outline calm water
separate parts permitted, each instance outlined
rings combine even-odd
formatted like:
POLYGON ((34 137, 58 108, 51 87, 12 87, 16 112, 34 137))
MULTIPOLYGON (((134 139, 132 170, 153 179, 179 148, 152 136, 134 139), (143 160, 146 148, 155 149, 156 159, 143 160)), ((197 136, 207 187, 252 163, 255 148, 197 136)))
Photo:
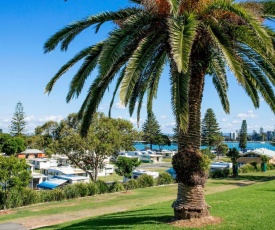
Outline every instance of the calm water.
MULTIPOLYGON (((273 146, 267 142, 263 143, 257 142, 247 142, 247 148, 245 149, 250 150, 260 148, 264 148, 268 149, 273 150, 275 151, 275 146, 273 146)), ((229 148, 231 148, 235 147, 239 149, 240 150, 238 147, 239 143, 237 142, 223 142, 228 145, 229 148)), ((148 144, 134 144, 134 146, 137 150, 141 150, 145 149, 145 145, 146 146, 150 147, 149 146, 148 144)), ((171 150, 177 150, 177 144, 173 144, 170 146, 163 146, 162 149, 171 150)), ((157 145, 153 145, 153 149, 159 150, 159 146, 157 145)), ((204 148, 203 146, 202 148, 204 148)))

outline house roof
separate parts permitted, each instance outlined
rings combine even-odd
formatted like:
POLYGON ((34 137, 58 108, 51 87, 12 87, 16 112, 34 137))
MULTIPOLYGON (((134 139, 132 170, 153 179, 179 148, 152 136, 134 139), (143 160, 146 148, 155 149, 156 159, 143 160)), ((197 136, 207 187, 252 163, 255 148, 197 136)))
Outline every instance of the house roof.
POLYGON ((258 148, 260 149, 255 149, 247 152, 243 154, 243 156, 253 153, 259 155, 266 155, 271 158, 275 157, 275 151, 264 148, 258 148))
POLYGON ((53 189, 61 185, 66 183, 69 180, 61 179, 54 179, 46 181, 45 181, 37 185, 38 188, 45 189, 53 189))
POLYGON ((44 153, 42 151, 35 149, 27 149, 24 151, 20 153, 23 154, 31 154, 44 153))

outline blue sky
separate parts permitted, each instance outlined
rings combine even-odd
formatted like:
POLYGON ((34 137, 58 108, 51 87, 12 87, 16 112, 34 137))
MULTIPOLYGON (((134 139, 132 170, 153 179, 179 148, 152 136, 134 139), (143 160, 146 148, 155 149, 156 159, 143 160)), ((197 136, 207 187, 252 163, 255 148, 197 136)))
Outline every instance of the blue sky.
MULTIPOLYGON (((48 38, 57 31, 73 21, 82 19, 89 15, 99 13, 106 10, 114 11, 130 4, 125 0, 70 0, 66 1, 60 0, 10 0, 8 1, 0 1, 0 18, 1 22, 0 51, 0 128, 5 132, 9 132, 9 127, 17 102, 22 101, 26 117, 28 133, 32 133, 37 125, 41 125, 50 120, 59 121, 64 118, 70 113, 78 111, 84 99, 88 87, 96 73, 92 74, 79 98, 74 100, 68 104, 65 100, 70 80, 75 72, 76 68, 71 69, 57 82, 51 94, 44 94, 44 90, 47 83, 60 67, 81 49, 105 38, 112 24, 105 25, 97 35, 92 28, 84 32, 74 40, 66 53, 57 49, 50 53, 44 54, 43 45, 48 38)), ((261 102, 260 109, 255 110, 249 99, 232 75, 229 75, 229 96, 231 112, 228 116, 223 111, 216 92, 208 76, 206 82, 202 106, 202 118, 209 107, 213 109, 222 132, 232 132, 240 128, 242 120, 247 120, 248 132, 257 131, 262 127, 265 131, 274 130, 275 119, 274 115, 265 102, 261 102)), ((170 92, 167 69, 165 70, 160 85, 157 98, 154 103, 154 111, 164 133, 171 133, 175 124, 170 105, 170 92)), ((121 117, 130 120, 136 127, 136 113, 131 118, 128 113, 128 109, 121 106, 117 97, 112 113, 113 118, 121 117)), ((112 89, 105 96, 100 106, 99 110, 107 115, 112 89)), ((146 118, 146 108, 144 107, 141 118, 141 124, 146 118)))

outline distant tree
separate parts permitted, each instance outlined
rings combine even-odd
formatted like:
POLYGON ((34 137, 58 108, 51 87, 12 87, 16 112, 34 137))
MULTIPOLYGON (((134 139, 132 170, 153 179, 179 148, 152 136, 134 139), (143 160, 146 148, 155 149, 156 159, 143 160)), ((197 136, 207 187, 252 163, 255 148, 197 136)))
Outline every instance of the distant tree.
POLYGON ((12 155, 16 153, 19 153, 25 150, 26 149, 25 142, 22 138, 18 137, 14 137, 10 139, 9 139, 4 143, 2 147, 2 151, 8 155, 12 155))
POLYGON ((15 109, 15 113, 13 115, 12 122, 11 120, 10 133, 14 136, 18 136, 23 134, 26 130, 26 126, 27 122, 25 120, 25 115, 23 105, 21 102, 18 102, 15 109))
POLYGON ((150 145, 150 149, 152 149, 152 145, 157 143, 158 142, 158 138, 161 134, 160 126, 153 113, 149 113, 147 118, 143 124, 142 126, 143 136, 143 140, 149 143, 150 145))
POLYGON ((226 155, 226 153, 227 153, 229 149, 227 144, 222 143, 218 145, 216 149, 215 149, 217 153, 218 159, 219 161, 219 157, 222 155, 226 155))
POLYGON ((27 186, 28 185, 31 178, 30 174, 31 174, 30 170, 28 170, 29 165, 26 163, 25 159, 17 159, 19 158, 13 156, 9 157, 6 157, 0 156, 0 187, 4 195, 3 200, 3 206, 5 210, 6 208, 7 202, 11 189, 20 189, 27 186))
POLYGON ((213 110, 210 107, 206 112, 203 120, 202 121, 202 145, 208 146, 211 150, 211 147, 216 146, 222 142, 223 140, 223 138, 220 132, 220 129, 216 119, 216 117, 213 110))
POLYGON ((210 160, 214 160, 216 158, 216 154, 212 153, 210 149, 211 148, 205 148, 201 150, 202 154, 207 156, 210 160))
POLYGON ((239 148, 243 151, 244 151, 247 145, 247 125, 246 120, 243 120, 242 123, 241 129, 239 135, 239 148))
POLYGON ((265 141, 266 137, 266 132, 264 132, 264 128, 262 127, 261 127, 259 132, 260 134, 260 141, 265 141))
POLYGON ((72 163, 87 172, 93 181, 97 181, 98 170, 104 167, 104 161, 109 156, 115 153, 121 149, 126 149, 129 147, 132 151, 132 144, 135 138, 135 133, 133 129, 133 125, 128 121, 121 119, 115 119, 109 118, 101 114, 96 114, 96 118, 93 119, 93 123, 89 130, 88 135, 84 138, 80 137, 78 130, 71 129, 70 127, 63 127, 62 138, 54 142, 51 146, 51 152, 55 152, 66 155, 72 163))
POLYGON ((160 134, 157 138, 156 143, 159 147, 160 151, 164 145, 171 146, 171 142, 168 136, 164 134, 160 134))
POLYGON ((141 164, 141 163, 138 158, 132 158, 122 157, 118 157, 118 158, 115 164, 117 168, 116 167, 115 172, 119 175, 124 177, 124 181, 127 178, 131 178, 132 174, 132 171, 141 164))
POLYGON ((13 137, 9 134, 5 133, 0 133, 0 152, 2 152, 2 147, 3 145, 7 140, 12 138, 13 137))
POLYGON ((239 152, 235 147, 231 149, 232 148, 230 148, 226 155, 230 158, 233 165, 233 176, 238 176, 238 165, 237 160, 240 156, 239 152))

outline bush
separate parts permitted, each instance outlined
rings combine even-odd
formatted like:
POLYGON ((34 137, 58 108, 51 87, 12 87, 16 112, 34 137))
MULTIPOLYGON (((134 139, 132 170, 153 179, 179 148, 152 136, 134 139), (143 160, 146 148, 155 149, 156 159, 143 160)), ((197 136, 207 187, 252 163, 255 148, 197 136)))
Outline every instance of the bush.
POLYGON ((140 176, 140 178, 139 176, 137 180, 139 188, 150 187, 154 185, 154 181, 153 177, 149 175, 144 174, 140 176))
POLYGON ((11 189, 8 196, 6 204, 6 208, 11 209, 9 208, 14 208, 22 206, 23 204, 22 196, 21 191, 20 191, 16 189, 11 189))
POLYGON ((96 184, 98 188, 99 192, 99 194, 109 193, 108 192, 109 190, 108 185, 103 181, 99 180, 95 182, 97 183, 96 184))
POLYGON ((123 184, 117 181, 116 181, 110 185, 109 192, 117 192, 125 190, 123 185, 121 185, 123 184))
POLYGON ((275 169, 275 165, 271 164, 272 163, 267 163, 266 166, 267 166, 267 170, 271 170, 275 169))
POLYGON ((230 174, 230 170, 229 168, 225 168, 223 169, 217 169, 211 172, 210 173, 210 177, 213 178, 224 178, 229 176, 230 174))
POLYGON ((63 187, 64 192, 66 199, 71 199, 75 198, 80 197, 79 188, 78 190, 77 186, 74 185, 76 184, 69 184, 71 185, 67 185, 63 187))
POLYGON ((137 180, 133 179, 129 180, 127 182, 123 183, 124 188, 126 189, 124 190, 130 190, 137 189, 139 186, 137 180))
POLYGON ((87 185, 87 194, 88 196, 92 196, 98 194, 99 192, 99 190, 97 184, 93 182, 89 182, 87 185))
POLYGON ((40 197, 40 201, 43 202, 48 202, 55 201, 55 198, 53 192, 52 194, 52 190, 40 190, 39 193, 40 197))
POLYGON ((39 203, 40 201, 40 197, 39 192, 29 188, 24 188, 21 193, 22 202, 23 206, 26 206, 32 204, 39 203))
POLYGON ((244 165, 239 168, 239 172, 241 173, 245 173, 254 172, 260 171, 259 168, 261 166, 256 165, 256 168, 254 165, 248 164, 246 164, 244 165))
POLYGON ((88 195, 88 188, 86 183, 85 183, 82 182, 73 184, 75 187, 77 191, 78 189, 77 193, 81 196, 79 197, 84 197, 88 195))
POLYGON ((60 201, 65 199, 66 197, 63 189, 59 188, 56 189, 48 191, 51 192, 51 196, 52 196, 54 201, 60 201))
POLYGON ((156 183, 157 185, 170 184, 174 182, 174 179, 173 178, 169 173, 165 172, 163 174, 162 172, 156 180, 156 183))

